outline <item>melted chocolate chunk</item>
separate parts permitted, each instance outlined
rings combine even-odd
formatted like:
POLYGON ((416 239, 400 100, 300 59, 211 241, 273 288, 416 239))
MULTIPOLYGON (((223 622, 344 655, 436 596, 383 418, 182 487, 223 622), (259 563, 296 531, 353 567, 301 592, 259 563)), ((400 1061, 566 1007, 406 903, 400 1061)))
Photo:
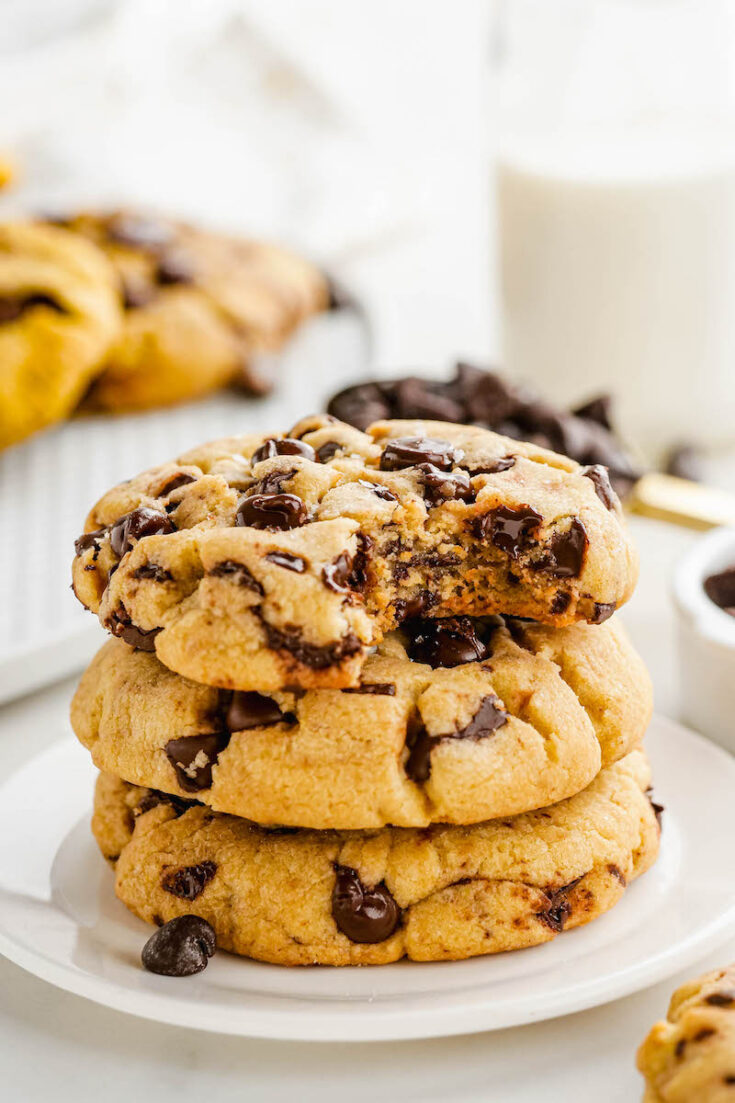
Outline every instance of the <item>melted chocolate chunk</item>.
POLYGON ((155 277, 157 283, 163 286, 189 284, 194 283, 196 272, 196 265, 192 256, 182 248, 166 248, 159 257, 156 264, 155 277))
POLYGON ((121 212, 110 217, 106 224, 106 234, 109 239, 125 246, 155 251, 170 243, 174 236, 174 230, 170 225, 155 219, 121 212))
POLYGON ((18 319, 28 311, 39 306, 44 306, 60 314, 65 314, 69 313, 63 305, 49 295, 39 293, 22 296, 0 296, 0 324, 12 322, 18 319))
POLYGON ((499 700, 493 693, 483 698, 477 711, 465 728, 454 732, 431 735, 427 732, 419 713, 415 713, 409 722, 406 742, 409 752, 405 765, 406 774, 416 782, 425 782, 431 773, 431 754, 435 746, 448 739, 467 739, 480 740, 494 733, 507 722, 508 714, 500 705, 499 700))
POLYGON ((209 576, 226 578, 235 583, 248 589, 261 596, 265 593, 263 588, 245 565, 232 560, 226 560, 217 564, 208 572, 209 576))
POLYGON ((579 882, 582 878, 578 878, 557 890, 548 893, 549 902, 548 907, 536 915, 537 919, 556 933, 561 932, 571 912, 571 907, 567 895, 579 882))
POLYGON ((412 660, 429 665, 433 668, 440 667, 454 667, 462 664, 481 660, 487 657, 489 652, 485 633, 481 624, 466 616, 453 617, 412 621, 404 624, 404 630, 409 634, 408 653, 412 660))
POLYGON ((175 772, 178 783, 186 792, 195 792, 212 787, 212 768, 217 763, 220 752, 227 746, 230 736, 229 732, 217 732, 172 739, 165 746, 165 753, 175 772))
POLYGON ((380 499, 384 501, 398 501, 397 496, 386 487, 379 484, 375 484, 365 480, 360 479, 356 481, 357 485, 364 486, 370 490, 380 499))
POLYGON ((341 692, 351 694, 369 694, 376 695, 395 696, 396 692, 396 688, 394 684, 388 683, 361 683, 358 687, 344 688, 341 692))
POLYGON ((332 895, 332 914, 337 927, 351 942, 366 944, 380 943, 390 937, 398 927, 401 919, 401 911, 392 895, 383 882, 370 889, 362 883, 355 869, 337 864, 335 868, 335 883, 332 895))
POLYGON ((617 497, 610 482, 609 474, 607 468, 600 464, 596 464, 581 469, 580 473, 591 480, 598 496, 608 510, 613 510, 617 502, 617 497))
POLYGON ((550 611, 553 615, 561 615, 566 611, 571 601, 571 595, 559 589, 555 594, 551 604, 550 611))
POLYGON ((133 811, 135 818, 163 804, 171 807, 175 813, 177 818, 193 807, 199 806, 200 802, 193 800, 187 800, 183 798, 152 789, 147 791, 133 811))
POLYGON ((195 865, 166 870, 163 874, 161 880, 161 886, 163 890, 177 897, 190 901, 195 900, 203 891, 216 874, 217 866, 214 861, 205 861, 195 865))
POLYGON ((285 552, 272 552, 266 554, 264 558, 278 566, 296 573, 304 573, 307 568, 307 561, 302 557, 285 552))
POLYGON ((649 786, 644 792, 655 815, 659 828, 661 828, 663 811, 665 811, 665 806, 653 800, 653 788, 649 786))
POLYGON ((142 963, 145 969, 156 974, 175 977, 190 976, 203 971, 216 949, 215 932, 208 922, 194 914, 177 917, 162 925, 145 944, 142 953, 142 963))
POLYGON ((89 548, 94 548, 94 553, 93 557, 96 562, 100 550, 99 543, 107 534, 109 530, 106 525, 96 530, 85 534, 76 539, 74 546, 76 555, 80 555, 89 548))
POLYGON ((312 461, 316 459, 314 449, 303 441, 293 438, 270 438, 263 443, 254 453, 251 459, 253 465, 275 456, 286 455, 298 455, 312 461))
POLYGON ((418 464, 418 469, 423 487, 425 500, 432 505, 437 505, 448 500, 461 500, 467 502, 473 501, 475 496, 469 476, 462 471, 452 472, 445 472, 429 463, 418 464))
POLYGON ((328 441, 317 449, 316 456, 318 462, 327 463, 342 451, 342 445, 335 441, 328 441))
POLYGON ((197 480, 197 476, 183 472, 172 475, 163 485, 158 492, 158 497, 164 497, 170 494, 175 490, 182 486, 191 484, 197 480))
POLYGON ((563 578, 577 578, 581 573, 588 544, 588 539, 585 527, 579 519, 575 518, 567 531, 554 533, 549 544, 548 552, 551 562, 547 565, 544 561, 543 565, 554 577, 563 578))
POLYGON ((517 509, 505 506, 499 506, 478 519, 476 523, 478 536, 485 538, 489 536, 492 543, 515 560, 526 549, 532 545, 534 535, 543 520, 542 516, 529 506, 521 506, 517 509))
POLYGON ((166 513, 142 506, 121 517, 113 524, 110 530, 110 544, 114 553, 121 559, 133 546, 133 542, 151 535, 167 534, 176 531, 175 526, 166 513))
POLYGON ((354 561, 353 556, 346 552, 342 552, 329 564, 325 565, 322 571, 322 578, 326 587, 334 592, 346 594, 352 592, 349 583, 354 561))
POLYGON ((594 603, 594 614, 591 623, 595 624, 599 624, 603 623, 611 617, 617 608, 617 602, 610 603, 594 603))
POLYGON ((437 604, 438 597, 425 590, 408 599, 399 599, 394 603, 395 617, 397 623, 402 624, 407 621, 422 617, 427 613, 437 604))
POLYGON ((731 616, 735 616, 735 565, 720 572, 710 575, 704 580, 703 587, 708 598, 716 605, 731 616))
POLYGON ((269 648, 273 650, 282 650, 287 652, 300 663, 312 669, 323 669, 341 662, 362 650, 362 645, 359 640, 353 633, 349 633, 341 639, 322 646, 311 644, 305 641, 297 629, 278 629, 264 621, 263 623, 269 648))
POLYGON ((161 629, 157 627, 149 630, 144 630, 133 624, 125 610, 121 609, 113 613, 108 620, 107 626, 112 635, 121 639, 136 650, 147 652, 155 652, 155 640, 161 629))
POLYGON ((704 1003, 710 1006, 721 1007, 732 1007, 735 1003, 735 990, 725 990, 711 993, 704 998, 704 1003))
POLYGON ((171 580, 173 576, 168 570, 157 564, 143 564, 132 572, 132 577, 136 579, 151 580, 160 583, 171 580))
POLYGON ((308 515, 306 506, 302 499, 293 494, 281 493, 269 494, 260 492, 242 500, 236 514, 236 526, 277 531, 299 527, 305 523, 308 515))
POLYGON ((449 471, 462 457, 462 452, 449 442, 427 438, 401 438, 387 443, 380 459, 380 469, 386 471, 393 471, 424 464, 430 464, 442 471, 449 471))
POLYGON ((484 474, 494 474, 503 472, 512 468, 516 463, 516 456, 507 456, 493 460, 488 461, 480 466, 470 468, 463 465, 472 477, 484 474))
POLYGON ((296 719, 292 713, 284 713, 273 699, 256 692, 234 691, 227 707, 224 718, 226 727, 229 732, 249 730, 257 727, 273 725, 280 722, 295 723, 296 719))

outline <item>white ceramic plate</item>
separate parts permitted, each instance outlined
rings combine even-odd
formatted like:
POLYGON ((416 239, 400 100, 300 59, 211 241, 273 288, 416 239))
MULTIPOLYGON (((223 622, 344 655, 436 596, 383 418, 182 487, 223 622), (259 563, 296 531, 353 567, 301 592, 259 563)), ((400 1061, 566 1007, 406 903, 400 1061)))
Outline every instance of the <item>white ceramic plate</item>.
POLYGON ((653 870, 631 886, 617 907, 585 928, 565 933, 552 943, 530 950, 455 963, 400 963, 384 967, 284 969, 218 953, 203 973, 187 979, 163 978, 146 973, 139 964, 140 952, 152 930, 127 912, 113 895, 113 878, 90 836, 87 812, 94 772, 83 749, 66 739, 27 764, 0 787, 0 951, 25 968, 56 985, 116 1009, 163 1022, 226 1033, 291 1040, 362 1041, 428 1037, 490 1030, 536 1021, 594 1006, 640 989, 692 964, 735 931, 735 882, 732 853, 732 795, 735 790, 735 760, 711 743, 670 721, 656 717, 648 737, 659 799, 666 805, 661 856, 653 870))

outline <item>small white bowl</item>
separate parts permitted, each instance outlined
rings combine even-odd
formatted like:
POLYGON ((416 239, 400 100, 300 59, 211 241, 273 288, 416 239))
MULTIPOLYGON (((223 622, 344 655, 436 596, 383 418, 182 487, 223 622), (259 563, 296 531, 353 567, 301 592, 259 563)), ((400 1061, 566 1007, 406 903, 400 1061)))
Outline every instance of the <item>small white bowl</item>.
POLYGON ((722 610, 708 598, 702 586, 706 578, 735 564, 735 527, 715 529, 700 539, 679 564, 674 577, 674 598, 677 610, 681 705, 682 719, 729 750, 735 753, 735 618, 722 610))

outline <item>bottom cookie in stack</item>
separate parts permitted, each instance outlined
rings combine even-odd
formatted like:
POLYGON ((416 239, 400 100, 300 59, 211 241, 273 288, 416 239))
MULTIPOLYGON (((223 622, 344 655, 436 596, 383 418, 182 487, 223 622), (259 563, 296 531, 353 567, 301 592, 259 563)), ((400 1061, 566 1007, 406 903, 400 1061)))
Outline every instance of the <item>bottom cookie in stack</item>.
POLYGON ((636 750, 601 771, 585 790, 551 807, 473 826, 388 827, 373 831, 340 831, 261 827, 238 817, 214 811, 202 804, 130 784, 109 774, 99 775, 92 828, 102 853, 115 868, 116 894, 138 917, 159 926, 181 916, 196 916, 212 926, 219 948, 264 961, 287 965, 325 964, 332 965, 385 964, 406 957, 420 961, 453 960, 533 946, 598 917, 617 903, 630 882, 651 867, 660 847, 657 808, 649 799, 650 769, 644 751, 636 750))

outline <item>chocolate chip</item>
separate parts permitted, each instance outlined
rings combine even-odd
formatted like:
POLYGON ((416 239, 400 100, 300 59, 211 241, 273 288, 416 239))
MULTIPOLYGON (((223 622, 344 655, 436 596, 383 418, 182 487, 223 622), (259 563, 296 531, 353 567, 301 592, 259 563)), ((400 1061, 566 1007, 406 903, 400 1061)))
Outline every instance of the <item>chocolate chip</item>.
POLYGON ((557 590, 552 601, 550 608, 550 612, 554 615, 561 615, 566 611, 571 601, 571 595, 561 590, 557 590))
POLYGON ((287 470, 274 470, 269 473, 258 481, 252 489, 253 493, 268 495, 280 493, 283 489, 283 484, 288 481, 297 473, 297 469, 291 468, 287 470))
POLYGON ((303 525, 307 519, 307 509, 305 503, 296 495, 284 493, 270 494, 260 493, 242 500, 236 514, 236 526, 272 530, 288 530, 303 525))
POLYGON ((602 624, 612 616, 617 607, 617 602, 607 603, 596 603, 594 605, 594 614, 591 623, 596 624, 602 624))
POLYGON ((254 465, 272 457, 283 455, 298 455, 315 462, 316 456, 314 450, 310 445, 300 440, 292 438, 269 438, 254 453, 250 461, 254 465))
POLYGON ((316 455, 318 462, 327 463, 343 450, 341 444, 335 441, 327 441, 316 451, 316 455))
POLYGON ((423 487, 425 500, 434 506, 448 500, 461 500, 467 502, 473 501, 475 495, 468 475, 463 472, 445 472, 431 464, 427 463, 418 465, 417 469, 420 473, 420 479, 423 487))
POLYGON ((196 266, 193 258, 186 250, 179 248, 167 248, 159 257, 156 262, 155 277, 157 283, 162 286, 190 284, 194 282, 196 273, 196 266))
POLYGON ((544 561, 543 565, 554 577, 565 578, 580 577, 588 544, 588 539, 586 529, 580 520, 575 518, 567 531, 554 533, 549 544, 548 552, 551 562, 547 565, 544 561))
POLYGON ((516 456, 506 456, 495 460, 487 461, 481 465, 473 467, 464 465, 472 477, 484 474, 494 474, 503 472, 512 468, 516 463, 516 456))
POLYGON ((398 599, 394 604, 395 618, 397 623, 402 624, 407 621, 422 617, 427 613, 437 604, 438 597, 425 590, 408 599, 398 599))
POLYGON ((106 525, 96 530, 85 534, 76 539, 74 546, 76 555, 80 555, 89 548, 94 548, 94 553, 93 557, 96 562, 100 550, 99 543, 107 534, 109 530, 106 525))
POLYGON ((337 664, 361 651, 362 645, 357 637, 352 632, 328 645, 316 645, 306 642, 297 629, 279 629, 263 621, 268 647, 273 650, 282 650, 288 652, 300 663, 312 669, 324 669, 337 664))
POLYGON ((149 630, 144 630, 133 624, 125 610, 117 610, 108 619, 107 626, 112 635, 121 639, 136 650, 147 652, 155 652, 155 640, 162 628, 157 627, 149 630))
POLYGON ((442 471, 449 471, 462 457, 462 452, 449 442, 427 438, 402 438, 391 441, 386 445, 380 460, 380 469, 386 471, 399 470, 425 463, 430 464, 442 471))
POLYGON ((721 1007, 732 1007, 735 1003, 735 990, 725 990, 711 993, 704 998, 704 1002, 710 1006, 721 1007))
POLYGON ((215 932, 208 922, 196 915, 184 915, 173 919, 159 928, 146 943, 142 952, 142 963, 145 969, 156 974, 175 977, 189 976, 201 972, 215 952, 216 946, 215 932))
POLYGON ((488 647, 478 630, 480 625, 468 616, 454 617, 415 621, 404 626, 410 638, 408 649, 409 655, 414 661, 427 664, 433 667, 451 667, 484 659, 488 654, 488 647))
POLYGON ((322 578, 326 587, 336 593, 350 593, 349 581, 353 566, 353 556, 346 552, 342 552, 329 564, 325 565, 322 570, 322 578))
POLYGON ((367 694, 391 696, 395 696, 396 692, 396 688, 394 684, 388 683, 362 683, 356 687, 346 688, 342 690, 343 693, 360 695, 367 694))
POLYGON ((273 699, 256 692, 234 691, 225 714, 225 724, 229 732, 249 730, 261 726, 270 726, 280 722, 294 723, 296 718, 290 713, 284 713, 273 699))
POLYGON ((390 937, 398 927, 401 919, 401 911, 392 895, 383 882, 370 889, 362 883, 355 869, 335 864, 335 883, 332 894, 332 914, 337 927, 350 941, 363 944, 379 943, 390 937))
POLYGON ((662 815, 666 807, 654 801, 652 787, 649 786, 646 790, 645 794, 654 813, 660 829, 662 821, 662 815))
POLYGON ((369 384, 352 386, 334 396, 329 403, 327 409, 329 414, 364 431, 371 423, 391 416, 390 404, 377 383, 367 383, 369 384))
POLYGON ((171 533, 175 531, 175 525, 164 512, 141 506, 121 517, 113 524, 110 530, 110 544, 114 553, 121 559, 133 546, 133 542, 147 536, 171 533))
POLYGON ((136 579, 151 580, 160 583, 171 580, 173 576, 170 571, 156 564, 151 563, 149 564, 144 564, 137 568, 132 573, 132 577, 136 579))
POLYGON ((478 519, 476 523, 477 534, 483 538, 489 537, 492 543, 507 554, 514 560, 518 558, 521 552, 532 544, 534 534, 543 520, 542 516, 529 506, 524 505, 517 508, 499 506, 478 519))
POLYGON ((173 809, 177 818, 193 807, 201 806, 199 801, 187 800, 183 798, 152 789, 147 791, 132 812, 135 818, 162 804, 169 806, 173 809))
POLYGON ((272 552, 266 554, 264 558, 268 561, 283 568, 296 573, 304 573, 307 568, 307 561, 303 558, 299 556, 284 552, 272 552))
POLYGON ((212 577, 226 578, 236 584, 251 590, 262 597, 264 593, 263 587, 244 564, 231 560, 225 560, 215 565, 208 573, 212 577))
POLYGON ((180 487, 197 481, 197 476, 184 472, 180 472, 170 477, 163 485, 158 492, 158 497, 163 497, 167 496, 180 487))
POLYGON ((28 311, 39 306, 43 306, 61 314, 69 313, 63 305, 50 296, 40 293, 24 296, 0 296, 0 324, 12 322, 18 319, 28 311))
POLYGON ((611 415, 612 397, 608 394, 603 394, 583 404, 572 411, 573 415, 582 419, 593 421, 608 430, 612 429, 611 415))
POLYGON ((366 480, 359 479, 355 481, 359 485, 367 488, 375 494, 380 500, 392 502, 398 501, 398 497, 386 487, 379 484, 372 483, 366 480))
POLYGON ((704 455, 702 450, 693 444, 682 443, 671 448, 664 461, 664 471, 673 476, 694 481, 702 481, 704 477, 704 455))
POLYGON ((608 864, 607 868, 610 875, 616 879, 621 884, 625 887, 627 886, 627 879, 619 867, 613 864, 608 864))
POLYGON ((195 900, 203 891, 216 874, 217 866, 214 861, 205 861, 195 865, 166 870, 163 874, 161 880, 161 886, 163 890, 172 895, 190 901, 195 900))
POLYGON ((704 580, 703 587, 708 598, 721 609, 731 615, 735 617, 735 565, 720 572, 710 575, 704 580))
POLYGON ((410 752, 405 764, 406 773, 416 782, 426 781, 430 775, 431 767, 431 753, 436 745, 448 739, 467 739, 480 740, 494 733, 507 722, 508 714, 500 705, 497 696, 490 694, 483 698, 477 711, 466 727, 455 732, 431 735, 427 732, 419 713, 415 713, 409 722, 406 744, 410 752))
POLYGON ((425 380, 415 377, 409 377, 399 381, 394 385, 391 398, 394 406, 394 416, 403 419, 426 419, 458 423, 464 421, 462 405, 447 394, 438 392, 425 380))
POLYGON ((212 787, 212 768, 217 763, 220 752, 227 746, 230 737, 229 732, 216 732, 173 739, 166 744, 164 750, 169 761, 175 770, 177 781, 181 788, 188 792, 195 792, 212 787))
POLYGON ((568 884, 549 893, 549 902, 547 908, 536 915, 537 919, 556 933, 562 932, 571 912, 571 907, 567 895, 579 882, 582 878, 578 878, 568 884))
POLYGON ((124 310, 141 309, 154 301, 157 296, 157 289, 144 279, 120 276, 120 292, 124 310))
POLYGON ((106 228, 107 237, 111 240, 127 246, 145 249, 157 250, 171 242, 174 236, 173 228, 169 225, 156 219, 125 213, 118 213, 107 219, 106 228))
POLYGON ((580 474, 590 479, 593 484, 598 497, 609 511, 614 509, 617 503, 617 498, 610 482, 609 474, 607 468, 600 464, 596 464, 582 468, 580 474))

